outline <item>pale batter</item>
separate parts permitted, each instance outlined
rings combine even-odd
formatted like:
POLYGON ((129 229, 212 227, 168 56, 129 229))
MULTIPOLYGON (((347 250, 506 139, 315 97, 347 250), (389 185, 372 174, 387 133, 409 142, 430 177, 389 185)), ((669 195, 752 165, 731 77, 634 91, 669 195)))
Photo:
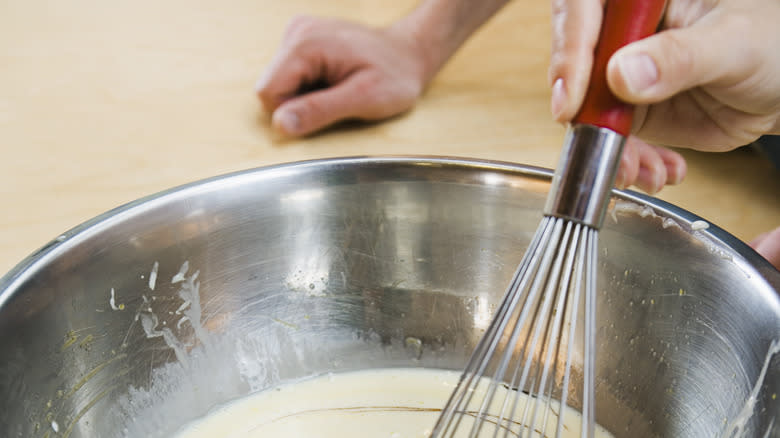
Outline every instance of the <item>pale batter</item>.
MULTIPOLYGON (((426 438, 441 409, 458 381, 459 373, 432 369, 381 369, 324 376, 287 385, 253 395, 224 406, 205 418, 188 426, 175 438, 251 438, 264 437, 415 438, 426 438)), ((580 414, 572 409, 566 408, 563 438, 580 437, 580 414)), ((546 436, 554 436, 556 417, 551 414, 546 436)), ((612 437, 610 433, 597 426, 596 437, 612 437)), ((481 436, 493 436, 494 428, 484 427, 481 436)), ((503 390, 496 395, 502 400, 507 391, 503 390)))

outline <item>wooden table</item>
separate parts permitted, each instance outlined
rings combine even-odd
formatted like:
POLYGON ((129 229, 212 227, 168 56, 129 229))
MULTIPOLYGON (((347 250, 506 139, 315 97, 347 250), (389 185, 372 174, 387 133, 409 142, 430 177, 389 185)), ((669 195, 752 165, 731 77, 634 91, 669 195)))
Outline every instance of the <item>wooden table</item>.
MULTIPOLYGON (((4 272, 57 234, 113 207, 172 186, 231 171, 275 163, 324 157, 377 154, 434 154, 497 159, 550 167, 555 165, 565 129, 551 121, 546 71, 549 58, 549 5, 547 0, 513 1, 485 27, 449 63, 413 111, 385 123, 338 129, 305 140, 285 141, 274 134, 253 93, 253 83, 275 51, 287 21, 295 14, 306 13, 344 17, 378 25, 387 24, 412 9, 414 1, 351 0, 315 1, 234 0, 227 2, 192 0, 113 2, 82 0, 58 2, 30 1, 0 4, 0 168, 2 207, 0 214, 0 272, 4 272)), ((744 150, 721 155, 686 152, 690 169, 687 181, 682 186, 664 189, 660 197, 697 213, 745 240, 779 224, 778 172, 754 153, 744 150)))

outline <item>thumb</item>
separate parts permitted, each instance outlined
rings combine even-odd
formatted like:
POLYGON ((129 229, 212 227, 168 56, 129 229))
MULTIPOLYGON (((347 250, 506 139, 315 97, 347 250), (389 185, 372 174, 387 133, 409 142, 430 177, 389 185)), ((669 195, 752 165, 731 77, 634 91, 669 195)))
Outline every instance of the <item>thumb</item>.
POLYGON ((361 113, 366 98, 361 93, 357 78, 352 77, 331 87, 301 95, 290 99, 281 104, 272 114, 272 124, 286 135, 293 136, 301 136, 309 134, 344 119, 355 117, 361 113))
POLYGON ((295 52, 295 48, 288 45, 279 50, 270 64, 255 84, 255 90, 266 111, 273 112, 286 100, 295 95, 302 85, 310 82, 317 77, 317 72, 321 66, 301 54, 295 52))
POLYGON ((724 49, 733 45, 737 39, 732 35, 729 40, 724 40, 724 34, 729 33, 723 29, 709 29, 704 25, 699 24, 686 28, 670 29, 625 46, 617 51, 610 60, 607 67, 607 77, 610 87, 617 97, 630 103, 639 104, 650 104, 662 101, 682 91, 719 80, 725 79, 732 73, 728 69, 738 61, 723 62, 722 53, 735 53, 734 49, 724 49))

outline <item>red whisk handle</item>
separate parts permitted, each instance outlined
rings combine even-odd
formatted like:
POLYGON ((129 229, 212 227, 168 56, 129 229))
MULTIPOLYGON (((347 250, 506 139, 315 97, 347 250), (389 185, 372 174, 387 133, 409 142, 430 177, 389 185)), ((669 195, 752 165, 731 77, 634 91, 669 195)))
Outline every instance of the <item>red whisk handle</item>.
POLYGON ((574 119, 574 123, 587 124, 610 129, 624 136, 630 133, 633 115, 633 106, 620 101, 612 93, 607 85, 606 72, 607 64, 612 55, 623 46, 651 35, 657 30, 665 8, 665 0, 608 0, 605 6, 604 17, 598 42, 594 55, 594 62, 588 89, 581 110, 574 119))

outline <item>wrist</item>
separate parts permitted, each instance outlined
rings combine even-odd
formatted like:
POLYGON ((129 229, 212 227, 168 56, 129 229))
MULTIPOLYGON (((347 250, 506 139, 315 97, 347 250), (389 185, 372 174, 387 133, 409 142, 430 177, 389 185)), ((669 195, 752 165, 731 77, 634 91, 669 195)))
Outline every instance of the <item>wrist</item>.
POLYGON ((393 37, 400 39, 411 47, 421 66, 421 83, 425 87, 439 71, 451 54, 447 53, 446 47, 435 35, 442 30, 437 28, 422 6, 411 13, 392 24, 387 30, 393 37))
POLYGON ((481 0, 476 2, 472 0, 424 0, 421 5, 408 15, 389 27, 389 31, 406 39, 417 49, 423 68, 423 85, 427 85, 460 46, 485 22, 509 1, 507 0, 481 0))

